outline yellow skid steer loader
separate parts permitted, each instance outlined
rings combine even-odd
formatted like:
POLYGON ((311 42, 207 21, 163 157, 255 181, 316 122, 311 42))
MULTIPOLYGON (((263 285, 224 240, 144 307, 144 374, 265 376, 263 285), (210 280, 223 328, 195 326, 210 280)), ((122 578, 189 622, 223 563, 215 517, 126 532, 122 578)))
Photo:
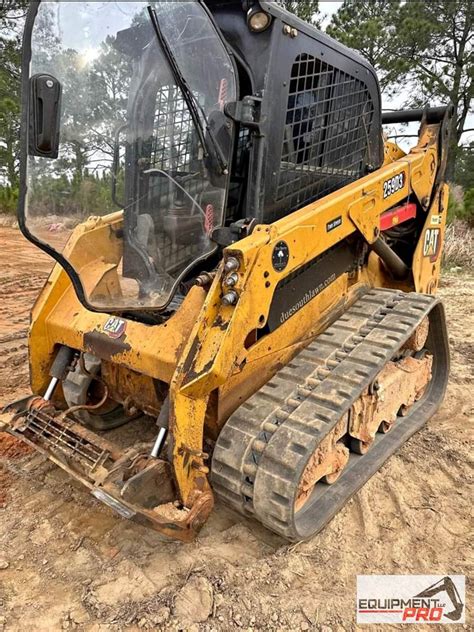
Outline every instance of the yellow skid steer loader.
POLYGON ((447 385, 449 357, 444 308, 436 297, 449 198, 444 180, 451 106, 383 113, 377 75, 365 60, 273 2, 250 0, 198 0, 185 2, 31 2, 24 37, 20 226, 25 236, 55 259, 56 264, 33 309, 29 340, 32 397, 9 405, 5 429, 54 461, 111 508, 172 538, 193 540, 212 511, 216 497, 291 541, 315 535, 377 470, 438 409, 447 385), (418 143, 407 153, 384 137, 383 125, 420 121, 418 143))

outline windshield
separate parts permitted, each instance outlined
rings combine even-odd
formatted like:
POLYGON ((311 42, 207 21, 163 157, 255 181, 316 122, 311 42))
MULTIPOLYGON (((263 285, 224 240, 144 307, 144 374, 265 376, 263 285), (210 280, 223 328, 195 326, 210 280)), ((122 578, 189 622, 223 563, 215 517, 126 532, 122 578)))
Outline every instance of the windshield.
POLYGON ((27 170, 27 192, 24 211, 27 228, 34 238, 58 251, 71 264, 82 286, 86 302, 95 309, 119 310, 164 309, 170 302, 187 272, 216 248, 210 237, 213 229, 223 223, 233 132, 231 122, 223 115, 225 103, 237 100, 233 64, 206 10, 198 2, 40 2, 31 35, 29 155, 27 170), (56 126, 57 135, 46 136, 42 125, 56 126), (59 114, 54 115, 54 92, 59 114))

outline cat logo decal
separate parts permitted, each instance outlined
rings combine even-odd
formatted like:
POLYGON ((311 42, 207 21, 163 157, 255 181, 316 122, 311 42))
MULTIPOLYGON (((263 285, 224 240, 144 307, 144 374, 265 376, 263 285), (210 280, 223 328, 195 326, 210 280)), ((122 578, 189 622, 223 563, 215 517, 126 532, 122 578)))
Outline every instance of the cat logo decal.
POLYGON ((103 331, 112 339, 120 339, 125 332, 127 323, 122 319, 115 317, 110 317, 103 327, 103 331))
POLYGON ((423 254, 425 257, 429 257, 431 262, 436 262, 438 258, 440 250, 441 245, 440 232, 440 228, 428 228, 425 233, 423 249, 423 254))

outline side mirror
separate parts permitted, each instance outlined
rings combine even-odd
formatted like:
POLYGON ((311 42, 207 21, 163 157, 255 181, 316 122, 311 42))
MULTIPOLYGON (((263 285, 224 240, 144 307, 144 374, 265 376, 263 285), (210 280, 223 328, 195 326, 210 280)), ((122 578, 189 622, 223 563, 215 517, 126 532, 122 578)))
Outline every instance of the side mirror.
POLYGON ((46 74, 37 74, 30 79, 29 144, 29 154, 53 159, 58 158, 59 140, 60 105, 62 90, 61 84, 54 76, 46 74))

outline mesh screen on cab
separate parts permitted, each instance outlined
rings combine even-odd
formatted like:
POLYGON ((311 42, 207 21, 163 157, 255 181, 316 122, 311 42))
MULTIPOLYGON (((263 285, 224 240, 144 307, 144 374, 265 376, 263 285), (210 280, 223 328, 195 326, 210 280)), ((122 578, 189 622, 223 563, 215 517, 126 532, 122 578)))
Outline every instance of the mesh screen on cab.
POLYGON ((369 132, 374 112, 374 108, 368 90, 363 82, 322 61, 303 53, 297 57, 292 69, 277 195, 279 201, 285 200, 289 212, 320 198, 365 175, 365 167, 369 160, 369 132))

